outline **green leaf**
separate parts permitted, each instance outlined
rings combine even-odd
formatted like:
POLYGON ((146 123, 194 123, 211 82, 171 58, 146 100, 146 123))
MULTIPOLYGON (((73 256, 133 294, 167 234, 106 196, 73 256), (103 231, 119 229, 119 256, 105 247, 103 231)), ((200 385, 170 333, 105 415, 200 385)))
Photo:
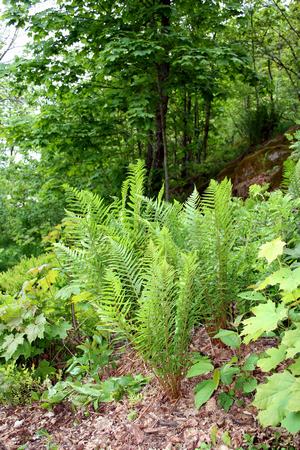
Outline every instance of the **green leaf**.
POLYGON ((238 297, 243 299, 253 301, 260 302, 264 302, 266 301, 266 297, 261 293, 256 291, 246 291, 239 294, 238 293, 238 297))
POLYGON ((263 333, 272 331, 277 328, 278 322, 286 318, 288 314, 287 310, 283 304, 276 305, 275 303, 268 299, 268 302, 257 306, 252 309, 254 316, 247 319, 243 321, 244 328, 241 335, 245 336, 244 341, 247 345, 251 340, 257 340, 263 333))
POLYGON ((231 439, 230 435, 228 431, 225 431, 222 435, 222 439, 223 443, 229 447, 231 447, 231 439))
POLYGON ((295 381, 292 387, 290 393, 291 391, 290 397, 287 408, 288 408, 288 410, 292 412, 296 412, 300 411, 300 405, 299 401, 300 397, 300 379, 299 377, 295 377, 295 381))
MULTIPOLYGON (((300 290, 299 288, 295 290, 290 292, 286 292, 282 293, 282 299, 284 303, 289 304, 289 303, 297 301, 300 297, 300 290)), ((294 320, 293 318, 292 320, 294 320)), ((291 314, 291 311, 290 312, 291 314)))
POLYGON ((230 385, 232 383, 234 375, 235 375, 241 372, 239 367, 232 367, 228 364, 225 364, 220 370, 221 381, 226 385, 230 385))
POLYGON ((27 338, 30 344, 35 340, 38 338, 43 338, 45 328, 46 320, 43 314, 40 314, 35 320, 35 322, 31 324, 27 325, 27 326, 24 331, 24 334, 27 335, 27 338))
POLYGON ((214 337, 219 339, 226 345, 230 346, 230 347, 235 349, 240 347, 241 343, 241 339, 237 332, 231 330, 227 330, 221 329, 220 330, 214 337))
POLYGON ((296 433, 300 431, 300 412, 292 412, 288 414, 287 414, 286 418, 281 422, 281 425, 287 429, 290 433, 296 433))
POLYGON ((253 353, 254 354, 249 355, 246 359, 242 367, 242 370, 247 371, 254 371, 257 365, 257 360, 258 362, 259 357, 257 354, 253 353))
POLYGON ((197 409, 198 409, 209 400, 216 388, 216 384, 214 380, 210 379, 211 380, 205 380, 198 384, 195 388, 195 405, 197 409))
POLYGON ((234 396, 230 394, 225 392, 223 392, 219 394, 218 398, 218 402, 221 407, 227 412, 229 411, 234 401, 233 397, 234 396))
POLYGON ((45 332, 49 338, 57 338, 64 339, 67 337, 67 333, 72 327, 72 325, 68 322, 62 322, 58 324, 48 324, 45 328, 45 332))
POLYGON ((289 370, 291 371, 293 375, 300 375, 300 357, 298 357, 295 361, 294 363, 289 366, 289 370))
POLYGON ((195 364, 188 370, 187 374, 187 378, 190 378, 201 375, 206 374, 212 371, 214 367, 213 366, 210 359, 209 358, 205 356, 201 356, 195 364))
POLYGON ((243 393, 250 393, 254 391, 257 387, 258 383, 255 377, 246 377, 244 380, 242 389, 243 393))
POLYGON ((35 370, 34 373, 35 378, 41 378, 43 381, 47 376, 55 374, 56 370, 55 369, 52 365, 50 365, 49 361, 45 360, 41 360, 43 361, 40 361, 38 366, 35 370))
POLYGON ((253 405, 261 410, 258 415, 259 420, 264 427, 278 425, 285 417, 287 410, 287 406, 290 399, 291 390, 295 382, 295 377, 286 370, 283 372, 274 374, 267 379, 267 382, 258 386, 255 398, 253 405))
POLYGON ((286 331, 282 339, 282 345, 286 347, 287 347, 286 353, 286 357, 289 358, 293 358, 296 354, 300 352, 300 324, 298 324, 296 328, 297 329, 286 331))
POLYGON ((283 254, 283 250, 286 244, 286 243, 279 238, 277 238, 272 241, 265 244, 261 245, 258 255, 258 257, 262 258, 266 258, 269 264, 273 261, 279 256, 283 254))
POLYGON ((258 289, 263 289, 270 285, 274 285, 279 284, 281 290, 285 291, 285 293, 291 293, 297 290, 297 288, 300 284, 300 267, 292 271, 289 267, 284 267, 275 272, 266 278, 263 282, 259 284, 258 289))
POLYGON ((24 341, 24 334, 22 333, 21 333, 13 335, 13 334, 6 336, 2 343, 1 348, 3 350, 2 357, 4 357, 7 362, 12 356, 13 356, 17 349, 19 345, 21 345, 24 341))
POLYGON ((260 367, 263 372, 268 372, 276 367, 281 362, 285 359, 286 353, 286 346, 282 345, 281 345, 277 348, 271 348, 266 350, 265 355, 267 355, 263 357, 258 360, 257 366, 260 367))

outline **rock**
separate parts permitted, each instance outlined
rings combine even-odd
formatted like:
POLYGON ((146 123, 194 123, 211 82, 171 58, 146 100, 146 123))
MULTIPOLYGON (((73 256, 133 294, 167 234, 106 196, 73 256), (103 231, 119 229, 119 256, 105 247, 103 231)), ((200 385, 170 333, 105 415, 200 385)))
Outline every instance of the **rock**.
POLYGON ((20 420, 17 420, 14 424, 14 428, 20 428, 24 423, 24 419, 20 420))
MULTIPOLYGON (((270 190, 274 190, 280 186, 282 180, 283 162, 287 159, 291 152, 290 143, 284 135, 278 135, 275 138, 264 143, 255 149, 251 148, 244 154, 232 161, 221 171, 217 177, 219 181, 226 177, 230 178, 233 184, 233 192, 235 196, 246 198, 248 195, 249 185, 256 184, 270 183, 270 190)), ((289 131, 291 134, 300 127, 294 126, 289 131)))

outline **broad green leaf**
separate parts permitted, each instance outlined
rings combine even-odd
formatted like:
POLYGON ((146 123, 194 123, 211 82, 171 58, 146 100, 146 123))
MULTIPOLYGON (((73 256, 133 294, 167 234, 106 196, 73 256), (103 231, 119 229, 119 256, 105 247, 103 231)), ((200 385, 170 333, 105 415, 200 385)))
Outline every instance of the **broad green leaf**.
POLYGON ((230 346, 230 347, 235 349, 240 347, 241 343, 241 339, 238 333, 234 331, 230 330, 220 329, 220 331, 213 337, 219 339, 226 345, 230 346))
POLYGON ((266 297, 261 293, 256 291, 246 291, 239 294, 238 293, 238 297, 243 299, 258 302, 264 302, 266 301, 266 297))
POLYGON ((274 285, 279 284, 282 291, 289 293, 296 291, 300 283, 300 267, 296 268, 298 269, 292 270, 289 268, 282 268, 272 274, 265 279, 258 287, 258 289, 263 289, 269 285, 274 285))
POLYGON ((255 377, 246 377, 243 383, 243 385, 242 389, 243 393, 250 393, 254 391, 257 387, 258 383, 255 377))
POLYGON ((14 354, 18 347, 18 346, 22 344, 24 340, 24 336, 23 333, 19 333, 14 335, 12 334, 6 336, 1 345, 1 349, 3 350, 2 357, 4 357, 7 362, 14 354))
POLYGON ((50 365, 49 361, 45 360, 41 360, 43 361, 40 361, 38 367, 35 369, 34 374, 35 378, 41 378, 42 380, 46 378, 47 376, 55 374, 56 370, 55 369, 52 365, 50 365))
POLYGON ((235 389, 243 392, 244 393, 248 393, 252 392, 256 389, 257 385, 257 380, 253 376, 245 375, 247 374, 243 374, 237 378, 235 385, 235 389))
POLYGON ((279 238, 277 238, 265 244, 261 245, 258 255, 258 257, 262 258, 266 258, 269 264, 274 261, 277 257, 283 254, 283 250, 286 244, 286 243, 279 238))
POLYGON ((299 351, 300 353, 300 325, 298 325, 296 329, 286 331, 282 339, 282 345, 286 346, 287 347, 286 356, 288 358, 293 358, 299 351))
POLYGON ((242 370, 247 371, 254 371, 257 365, 257 360, 258 362, 259 357, 257 354, 253 353, 254 354, 249 355, 246 359, 242 367, 242 370))
POLYGON ((72 327, 72 325, 68 322, 60 322, 62 323, 52 325, 48 324, 45 328, 45 332, 49 338, 57 338, 64 339, 67 337, 67 333, 72 327))
POLYGON ((288 369, 292 372, 293 375, 300 375, 300 357, 298 357, 293 364, 290 365, 288 369))
POLYGON ((234 375, 235 375, 241 372, 239 367, 232 367, 228 364, 225 364, 220 370, 221 381, 226 385, 230 385, 232 383, 234 375))
POLYGON ((187 378, 190 378, 201 375, 206 374, 212 371, 214 367, 211 362, 209 358, 205 356, 201 356, 195 364, 188 370, 187 374, 187 378))
POLYGON ((299 377, 295 377, 295 381, 291 389, 290 399, 288 403, 288 410, 292 412, 299 412, 300 410, 300 379, 299 377))
POLYGON ((91 299, 92 296, 90 292, 84 291, 79 294, 75 295, 74 294, 71 298, 72 303, 78 303, 83 301, 87 301, 91 299))
POLYGON ((288 304, 297 301, 300 297, 300 289, 297 289, 291 292, 284 292, 281 297, 284 303, 288 304))
POLYGON ((211 380, 207 380, 203 381, 196 386, 195 391, 195 405, 197 409, 198 409, 209 400, 216 388, 216 384, 215 384, 214 380, 210 379, 211 380))
POLYGON ((31 324, 27 325, 27 326, 24 331, 24 334, 27 335, 27 338, 30 344, 35 340, 38 338, 43 338, 45 329, 46 320, 43 314, 40 314, 35 320, 35 322, 31 324))
POLYGON ((231 439, 230 435, 228 431, 225 431, 222 435, 222 440, 225 445, 229 447, 231 447, 231 439))
POLYGON ((287 310, 283 304, 279 304, 278 306, 273 302, 270 299, 267 303, 261 304, 257 306, 252 309, 254 316, 247 319, 243 321, 244 328, 241 335, 245 336, 244 341, 247 345, 251 340, 257 340, 263 333, 272 331, 277 328, 277 323, 286 318, 288 314, 287 310))
POLYGON ((257 364, 258 368, 259 366, 263 372, 267 372, 275 368, 278 364, 284 360, 285 360, 286 352, 286 346, 285 346, 281 344, 278 348, 271 348, 266 350, 265 355, 265 356, 259 359, 257 364))
POLYGON ((227 412, 229 411, 234 401, 233 396, 228 393, 224 392, 223 392, 219 394, 218 398, 218 402, 221 407, 227 412))
POLYGON ((292 412, 288 414, 287 414, 286 418, 281 422, 281 425, 287 429, 290 433, 296 433, 300 431, 300 412, 292 412))
POLYGON ((38 283, 41 289, 46 291, 51 288, 51 286, 56 280, 59 275, 59 270, 57 269, 52 269, 44 276, 46 277, 41 278, 38 283))
POLYGON ((268 378, 266 383, 261 384, 257 387, 257 391, 253 405, 260 410, 258 417, 261 423, 264 427, 269 426, 276 426, 284 419, 287 411, 287 407, 290 397, 292 388, 295 382, 295 377, 287 371, 280 373, 274 374, 268 378))

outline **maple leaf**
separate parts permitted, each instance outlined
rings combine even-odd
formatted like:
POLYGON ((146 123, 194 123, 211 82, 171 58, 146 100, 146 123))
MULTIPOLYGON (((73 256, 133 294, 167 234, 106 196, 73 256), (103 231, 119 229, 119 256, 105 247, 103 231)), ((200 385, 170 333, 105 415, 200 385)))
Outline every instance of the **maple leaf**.
POLYGON ((267 372, 275 368, 281 362, 285 359, 286 355, 286 347, 283 345, 281 345, 277 348, 273 348, 267 349, 265 353, 267 355, 264 357, 260 358, 257 364, 257 366, 261 368, 262 371, 267 372))
POLYGON ((17 349, 19 345, 21 345, 24 341, 24 337, 23 333, 19 333, 17 334, 11 334, 5 337, 1 346, 1 348, 3 352, 1 356, 5 358, 7 362, 13 355, 17 349))
POLYGON ((288 314, 287 310, 283 304, 279 304, 278 306, 270 300, 265 303, 261 304, 257 306, 252 309, 254 316, 247 319, 243 321, 244 328, 242 332, 242 336, 245 336, 244 341, 247 345, 251 340, 257 340, 263 333, 272 331, 277 328, 278 322, 286 318, 288 314))
POLYGON ((261 258, 266 258, 269 264, 275 260, 278 256, 282 255, 284 246, 287 244, 279 238, 277 238, 265 244, 261 245, 258 256, 261 258))
POLYGON ((292 389, 296 379, 292 374, 286 370, 284 372, 275 374, 268 378, 267 382, 258 386, 257 391, 253 405, 261 410, 258 415, 259 420, 264 427, 269 426, 275 426, 282 422, 288 412, 288 406, 292 393, 292 389))
POLYGON ((296 354, 300 352, 300 325, 298 325, 296 329, 286 331, 283 337, 282 341, 282 345, 286 346, 287 348, 287 358, 293 358, 296 354))

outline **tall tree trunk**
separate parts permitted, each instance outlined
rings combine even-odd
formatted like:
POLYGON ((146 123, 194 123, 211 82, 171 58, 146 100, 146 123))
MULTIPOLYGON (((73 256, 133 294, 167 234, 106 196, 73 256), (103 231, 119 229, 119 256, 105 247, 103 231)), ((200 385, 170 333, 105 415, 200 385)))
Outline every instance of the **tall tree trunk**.
POLYGON ((205 161, 207 156, 208 139, 209 135, 210 125, 211 114, 212 98, 211 96, 207 96, 205 99, 205 116, 204 133, 203 138, 202 157, 202 161, 205 161))
MULTIPOLYGON (((169 199, 169 187, 168 164, 167 139, 166 132, 166 123, 169 97, 167 85, 169 77, 170 67, 168 59, 168 42, 166 38, 165 53, 163 60, 156 65, 157 77, 157 81, 158 101, 155 114, 156 136, 156 149, 153 167, 154 167, 153 180, 153 191, 159 191, 162 180, 164 177, 165 183, 165 191, 166 199, 169 199)), ((159 31, 163 34, 168 34, 170 25, 170 10, 171 0, 161 0, 160 4, 167 8, 162 8, 160 15, 161 30, 159 31)))
POLYGON ((183 130, 182 145, 184 153, 183 162, 182 178, 186 178, 188 175, 188 166, 191 159, 191 146, 190 148, 191 140, 189 122, 191 110, 191 97, 185 90, 184 99, 184 107, 183 126, 183 130))

